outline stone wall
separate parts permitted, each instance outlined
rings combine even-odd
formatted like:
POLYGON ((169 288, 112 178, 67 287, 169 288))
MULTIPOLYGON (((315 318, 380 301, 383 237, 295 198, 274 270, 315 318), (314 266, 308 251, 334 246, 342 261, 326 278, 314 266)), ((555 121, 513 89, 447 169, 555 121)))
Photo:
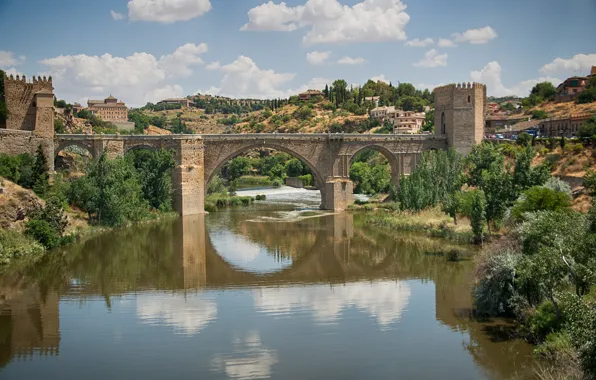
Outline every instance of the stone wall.
POLYGON ((35 97, 36 93, 45 91, 53 93, 52 78, 40 77, 33 77, 32 82, 28 83, 25 76, 14 78, 12 75, 4 78, 5 101, 9 116, 6 125, 6 129, 25 130, 31 131, 35 129, 36 121, 36 110, 35 97))
POLYGON ((484 134, 485 118, 486 94, 486 86, 478 83, 465 83, 461 84, 453 84, 436 88, 434 91, 435 97, 435 135, 443 135, 443 132, 447 136, 448 146, 454 148, 459 152, 463 154, 468 154, 471 150, 473 145, 481 143, 484 134))
POLYGON ((31 131, 12 130, 6 129, 0 129, 0 153, 11 155, 17 155, 27 153, 35 155, 39 145, 41 145, 46 155, 48 162, 49 170, 53 170, 54 166, 54 145, 53 140, 37 136, 31 131))

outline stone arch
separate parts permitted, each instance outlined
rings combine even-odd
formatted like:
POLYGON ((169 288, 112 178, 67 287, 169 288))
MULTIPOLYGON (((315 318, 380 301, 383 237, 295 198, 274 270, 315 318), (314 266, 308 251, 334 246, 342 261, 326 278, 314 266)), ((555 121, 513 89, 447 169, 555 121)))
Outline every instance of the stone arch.
POLYGON ((205 168, 205 185, 204 183, 205 195, 207 192, 208 186, 214 176, 223 165, 230 160, 251 150, 258 149, 274 149, 288 154, 300 160, 309 167, 315 178, 315 180, 321 194, 321 199, 325 200, 325 178, 323 177, 319 168, 299 153, 280 144, 270 143, 268 142, 264 143, 261 141, 239 147, 216 162, 212 169, 205 168))
POLYGON ((352 154, 349 161, 348 174, 350 170, 354 160, 356 156, 360 153, 368 150, 372 150, 376 151, 380 153, 386 158, 389 163, 390 167, 391 184, 398 188, 400 179, 402 174, 402 169, 399 161, 395 154, 386 148, 380 145, 373 144, 362 147, 352 154))
POLYGON ((124 154, 126 154, 132 151, 137 150, 142 150, 144 149, 152 151, 158 151, 159 149, 154 146, 147 144, 136 144, 134 145, 126 146, 124 152, 124 154))
POLYGON ((59 144, 54 150, 54 157, 57 157, 60 152, 67 148, 72 146, 76 146, 81 148, 87 151, 92 158, 96 158, 94 152, 93 148, 87 144, 83 143, 79 141, 64 141, 59 144))

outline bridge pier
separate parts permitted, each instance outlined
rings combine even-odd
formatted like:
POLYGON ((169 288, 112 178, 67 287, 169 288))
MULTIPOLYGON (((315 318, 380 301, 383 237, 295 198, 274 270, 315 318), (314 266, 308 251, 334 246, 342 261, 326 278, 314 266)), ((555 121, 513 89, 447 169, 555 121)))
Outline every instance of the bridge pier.
POLYGON ((322 204, 322 208, 326 210, 340 211, 347 210, 348 206, 353 203, 353 182, 348 178, 335 178, 327 181, 325 184, 325 191, 321 193, 323 194, 322 204))
POLYGON ((174 209, 182 216, 204 214, 205 187, 204 140, 199 136, 175 137, 176 153, 176 161, 177 165, 173 172, 174 200, 174 209))

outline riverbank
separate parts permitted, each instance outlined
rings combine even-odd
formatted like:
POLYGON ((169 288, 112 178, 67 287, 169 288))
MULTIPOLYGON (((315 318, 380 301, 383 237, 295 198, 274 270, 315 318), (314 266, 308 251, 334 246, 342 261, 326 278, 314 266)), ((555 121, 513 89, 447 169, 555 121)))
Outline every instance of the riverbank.
POLYGON ((431 237, 443 238, 457 243, 466 244, 472 243, 473 239, 473 235, 469 219, 465 218, 458 218, 458 222, 456 225, 453 219, 437 208, 431 208, 420 212, 392 211, 399 206, 391 203, 384 203, 376 204, 369 203, 362 205, 355 205, 349 209, 356 212, 363 212, 367 213, 365 220, 367 224, 385 229, 391 231, 397 231, 418 232, 423 233, 431 237))

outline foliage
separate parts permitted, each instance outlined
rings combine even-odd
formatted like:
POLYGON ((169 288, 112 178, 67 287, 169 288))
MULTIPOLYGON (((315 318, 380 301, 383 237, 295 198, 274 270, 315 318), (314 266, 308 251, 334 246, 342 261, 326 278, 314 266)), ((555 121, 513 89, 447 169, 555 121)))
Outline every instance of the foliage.
POLYGON ((535 110, 534 112, 533 110, 532 117, 534 119, 544 119, 548 118, 548 114, 543 110, 535 110))
POLYGON ((302 175, 304 170, 303 163, 299 160, 294 158, 294 159, 289 160, 286 164, 285 171, 286 169, 287 176, 292 177, 298 177, 302 175))
POLYGON ((236 179, 249 174, 250 165, 249 158, 241 156, 233 159, 228 163, 227 168, 228 177, 232 181, 236 179))
POLYGON ((563 193, 568 195, 569 199, 571 199, 572 195, 571 189, 568 183, 556 177, 551 177, 545 182, 544 187, 550 189, 551 189, 555 191, 563 193))
POLYGON ((583 179, 583 185, 584 187, 592 197, 596 196, 596 171, 592 170, 589 170, 585 175, 583 179))
POLYGON ((556 310, 553 303, 549 301, 545 301, 537 307, 536 312, 530 319, 529 322, 530 330, 536 340, 541 342, 545 340, 548 335, 559 330, 563 324, 563 320, 558 318, 556 310))
POLYGON ((414 171, 407 177, 401 177, 400 182, 399 201, 403 209, 418 211, 431 207, 450 199, 455 196, 460 189, 463 182, 463 157, 452 149, 448 151, 431 151, 423 153, 420 162, 414 171))
POLYGON ((25 224, 26 228, 25 233, 33 238, 48 249, 51 249, 69 242, 70 238, 63 236, 68 223, 67 217, 64 214, 60 199, 54 197, 47 200, 44 208, 39 207, 29 215, 29 221, 25 224))
POLYGON ((171 182, 172 173, 175 163, 172 152, 162 149, 158 151, 152 151, 145 149, 133 150, 126 155, 131 160, 139 175, 139 179, 142 186, 144 198, 152 208, 162 211, 172 211, 172 180, 171 182))
POLYGON ((511 216, 519 221, 525 213, 539 211, 560 211, 570 207, 570 197, 565 193, 556 191, 546 187, 536 186, 525 191, 513 207, 511 211, 511 216))
POLYGON ((66 133, 66 129, 64 123, 61 119, 56 118, 54 122, 54 129, 55 133, 59 134, 66 133))
POLYGON ((475 190, 472 197, 471 210, 470 220, 474 237, 475 242, 480 243, 483 241, 484 233, 484 221, 486 218, 486 202, 484 192, 480 190, 475 190))
POLYGON ((582 104, 594 102, 596 101, 596 76, 592 76, 589 81, 584 90, 577 97, 576 102, 582 104))
POLYGON ((384 164, 372 165, 366 162, 354 162, 350 169, 350 178, 354 183, 354 192, 358 194, 365 194, 374 195, 378 193, 387 193, 389 190, 390 182, 391 178, 389 165, 386 163, 384 164))
POLYGON ((511 301, 517 293, 515 286, 516 267, 521 257, 522 256, 513 251, 506 250, 492 255, 483 263, 482 271, 482 276, 474 287, 473 291, 476 310, 480 313, 491 316, 511 314, 513 311, 511 301))
POLYGON ((578 131, 578 136, 581 137, 585 138, 589 138, 593 136, 596 136, 596 116, 593 116, 592 118, 584 122, 580 127, 578 131))
POLYGON ((594 304, 589 304, 579 297, 572 295, 568 295, 564 300, 564 305, 568 320, 567 329, 571 337, 572 342, 580 354, 580 359, 584 372, 593 378, 596 378, 596 308, 594 304))
POLYGON ((531 145, 532 140, 532 136, 526 132, 523 132, 519 134, 517 138, 517 144, 523 146, 527 146, 531 145))
POLYGON ((207 194, 225 193, 226 190, 224 181, 223 180, 220 175, 216 174, 213 178, 209 183, 208 187, 207 194))
POLYGON ((314 182, 312 174, 307 174, 298 177, 299 179, 305 187, 309 187, 314 185, 314 182))
POLYGON ((87 119, 90 123, 92 127, 93 132, 99 134, 116 134, 118 131, 116 126, 110 122, 105 121, 96 116, 84 108, 77 113, 76 117, 81 118, 87 119))
POLYGON ((33 189, 35 193, 41 197, 45 195, 49 188, 49 170, 46 158, 43 149, 41 145, 39 145, 36 152, 35 164, 34 164, 32 172, 33 189))
POLYGON ((5 265, 18 258, 32 256, 37 256, 42 254, 44 250, 44 247, 31 237, 12 230, 0 229, 0 264, 5 265))
POLYGON ((97 160, 91 163, 87 169, 87 175, 72 182, 69 192, 69 201, 88 213, 91 221, 108 226, 118 226, 129 222, 140 221, 147 213, 147 202, 143 197, 143 188, 137 172, 131 160, 122 158, 108 160, 105 153, 97 160))

